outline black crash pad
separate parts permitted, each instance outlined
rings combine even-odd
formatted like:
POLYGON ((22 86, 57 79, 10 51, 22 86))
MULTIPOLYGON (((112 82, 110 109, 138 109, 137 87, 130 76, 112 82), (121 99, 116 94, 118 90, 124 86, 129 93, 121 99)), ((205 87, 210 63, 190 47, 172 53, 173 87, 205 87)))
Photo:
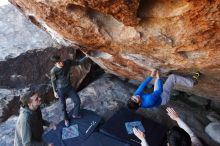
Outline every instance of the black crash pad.
MULTIPOLYGON (((57 126, 56 130, 51 130, 45 134, 43 136, 43 140, 48 143, 53 143, 54 145, 55 146, 78 146, 82 144, 92 133, 101 121, 101 117, 96 114, 95 112, 83 109, 83 110, 80 111, 80 115, 83 117, 79 119, 71 119, 70 122, 70 126, 73 125, 77 124, 78 126, 79 136, 73 138, 62 140, 62 131, 65 126, 64 123, 64 121, 61 121, 57 126), (92 121, 94 124, 93 120, 95 123, 92 127, 91 125, 92 121), (88 130, 89 126, 91 128, 88 130), (86 132, 87 130, 87 134, 86 132)), ((71 111, 70 114, 71 116, 71 111)))
POLYGON ((92 134, 81 146, 130 146, 129 144, 119 141, 106 135, 101 133, 96 132, 92 134))
POLYGON ((167 128, 149 119, 145 118, 142 116, 132 112, 127 109, 123 108, 122 108, 114 115, 101 127, 100 132, 117 139, 121 141, 123 141, 129 143, 133 146, 140 146, 140 142, 142 142, 133 134, 131 134, 129 135, 126 130, 125 125, 126 122, 141 121, 145 130, 146 139, 149 145, 152 146, 162 146, 166 145, 166 136, 167 128))

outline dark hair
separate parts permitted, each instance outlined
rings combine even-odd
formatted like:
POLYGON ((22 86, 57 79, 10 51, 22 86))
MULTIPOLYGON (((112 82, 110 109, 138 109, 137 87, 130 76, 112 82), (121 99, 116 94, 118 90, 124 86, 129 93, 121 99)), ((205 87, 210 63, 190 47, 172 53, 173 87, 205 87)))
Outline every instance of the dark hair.
POLYGON ((36 95, 35 91, 28 89, 28 91, 26 91, 26 93, 20 96, 20 100, 21 106, 24 106, 22 107, 27 106, 28 106, 28 103, 30 103, 31 98, 35 93, 36 95))
POLYGON ((54 63, 61 61, 61 57, 58 55, 54 55, 49 59, 54 63))
POLYGON ((30 103, 31 99, 32 96, 36 94, 41 97, 45 95, 46 93, 45 94, 46 86, 44 85, 38 85, 34 86, 30 86, 24 94, 20 96, 20 102, 21 106, 28 106, 28 103, 30 103))
POLYGON ((190 135, 184 130, 181 128, 177 126, 172 127, 168 132, 167 135, 167 142, 168 142, 170 146, 191 146, 192 142, 191 141, 190 135))
POLYGON ((139 104, 135 102, 130 98, 127 103, 127 107, 131 110, 137 110, 139 108, 139 104))

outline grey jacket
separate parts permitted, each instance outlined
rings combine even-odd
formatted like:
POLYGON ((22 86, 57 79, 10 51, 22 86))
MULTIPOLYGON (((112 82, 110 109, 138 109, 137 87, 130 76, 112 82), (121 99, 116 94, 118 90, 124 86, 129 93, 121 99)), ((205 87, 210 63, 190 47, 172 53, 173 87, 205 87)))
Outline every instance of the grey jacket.
POLYGON ((41 138, 43 133, 43 126, 49 126, 49 122, 46 121, 42 119, 42 116, 40 108, 39 108, 35 111, 31 111, 29 108, 25 107, 21 107, 20 110, 20 114, 17 121, 16 125, 15 132, 14 146, 46 146, 46 144, 42 142, 41 138))

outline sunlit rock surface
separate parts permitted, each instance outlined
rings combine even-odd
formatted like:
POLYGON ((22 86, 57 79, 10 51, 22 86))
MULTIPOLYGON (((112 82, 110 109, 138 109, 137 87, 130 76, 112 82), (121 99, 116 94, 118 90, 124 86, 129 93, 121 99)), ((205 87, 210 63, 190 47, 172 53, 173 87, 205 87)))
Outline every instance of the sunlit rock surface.
POLYGON ((58 45, 56 41, 52 39, 50 35, 44 31, 39 28, 35 26, 24 17, 21 12, 18 11, 14 6, 9 3, 9 4, 4 5, 0 6, 0 61, 6 60, 7 59, 16 57, 25 52, 29 50, 38 49, 43 49, 49 47, 57 47, 58 45))
POLYGON ((165 75, 170 72, 178 72, 187 75, 195 71, 200 71, 203 75, 201 80, 198 85, 192 89, 177 88, 185 91, 216 100, 220 100, 220 47, 220 43, 219 39, 220 33, 219 25, 220 15, 220 0, 214 0, 210 1, 206 0, 181 0, 177 1, 169 0, 163 0, 151 1, 149 0, 135 1, 126 5, 125 1, 117 0, 110 4, 108 0, 102 2, 89 0, 9 0, 19 9, 36 25, 50 33, 56 39, 64 44, 72 45, 76 44, 82 46, 82 51, 86 52, 92 59, 104 69, 111 73, 132 79, 143 80, 151 68, 160 68, 160 71, 165 75), (125 7, 127 12, 121 11, 113 14, 114 8, 120 9, 125 7), (136 22, 140 17, 140 21, 136 25, 128 26, 126 22, 136 22), (132 15, 131 12, 136 12, 137 8, 137 16, 132 15), (132 9, 129 8, 132 4, 132 9))

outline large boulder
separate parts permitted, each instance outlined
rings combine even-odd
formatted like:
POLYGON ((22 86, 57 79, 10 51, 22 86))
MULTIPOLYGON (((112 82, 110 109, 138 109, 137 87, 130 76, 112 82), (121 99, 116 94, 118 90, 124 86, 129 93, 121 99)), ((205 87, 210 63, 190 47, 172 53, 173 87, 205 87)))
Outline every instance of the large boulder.
POLYGON ((19 99, 18 95, 22 92, 19 90, 14 90, 4 89, 0 89, 0 123, 6 120, 12 115, 18 114, 19 104, 19 99))
MULTIPOLYGON (((77 56, 77 58, 82 57, 82 53, 78 52, 78 53, 72 48, 66 48, 64 47, 59 49, 53 48, 50 47, 40 51, 38 50, 34 50, 28 51, 14 58, 11 58, 5 61, 0 61, 0 83, 1 81, 0 87, 13 88, 20 88, 25 87, 31 84, 46 84, 50 83, 49 75, 50 71, 50 70, 53 66, 53 64, 51 60, 50 62, 50 57, 55 54, 60 54, 63 59, 67 59, 70 58, 69 54, 73 54, 77 56)), ((81 65, 73 67, 72 66, 71 73, 71 77, 72 85, 76 88, 78 88, 80 84, 89 72, 92 65, 92 62, 87 61, 81 65)))
POLYGON ((181 90, 196 94, 196 95, 216 100, 220 100, 220 81, 219 71, 220 64, 219 37, 220 33, 219 24, 219 10, 220 0, 214 0, 210 1, 204 0, 179 0, 181 1, 165 0, 150 1, 148 0, 136 1, 115 0, 114 2, 109 0, 101 1, 85 0, 10 0, 16 7, 24 13, 26 17, 30 19, 35 24, 49 33, 60 42, 64 42, 64 44, 81 46, 81 50, 90 55, 91 59, 101 66, 102 68, 111 73, 131 79, 143 80, 152 68, 159 68, 163 75, 165 75, 170 72, 178 72, 186 75, 198 70, 204 75, 199 84, 192 89, 177 87, 181 90), (138 21, 138 17, 141 19, 140 23, 134 23, 133 27, 127 25, 138 21))
MULTIPOLYGON (((69 58, 69 54, 73 54, 80 58, 83 54, 75 51, 76 47, 73 48, 61 46, 46 32, 34 25, 23 16, 21 12, 9 3, 0 7, 0 69, 0 88, 22 88, 31 84, 40 84, 49 82, 48 76, 49 72, 53 65, 49 58, 54 54, 60 54, 64 58, 69 58)), ((72 74, 72 85, 77 89, 90 70, 91 66, 91 62, 87 62, 80 66, 76 67, 71 70, 72 74)))
POLYGON ((10 117, 11 115, 18 114, 19 104, 19 97, 17 96, 18 97, 14 96, 6 96, 8 97, 1 98, 0 101, 0 122, 4 121, 10 117))
POLYGON ((215 141, 220 144, 220 122, 213 122, 209 124, 205 127, 205 132, 215 141))

